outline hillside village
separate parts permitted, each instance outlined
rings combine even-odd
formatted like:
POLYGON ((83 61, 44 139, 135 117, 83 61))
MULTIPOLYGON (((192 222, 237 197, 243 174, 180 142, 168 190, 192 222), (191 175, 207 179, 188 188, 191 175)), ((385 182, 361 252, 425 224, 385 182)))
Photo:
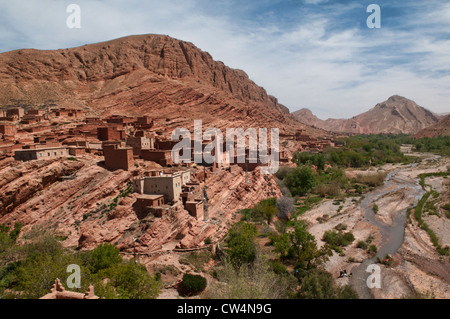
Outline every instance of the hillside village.
MULTIPOLYGON (((23 105, 23 101, 14 101, 18 105, 10 105, 0 109, 0 160, 11 156, 17 161, 35 161, 62 158, 76 159, 82 157, 98 163, 110 171, 121 170, 132 172, 133 192, 139 194, 133 207, 136 213, 142 215, 150 213, 159 216, 179 205, 197 219, 207 219, 205 212, 205 197, 203 191, 205 179, 218 170, 231 170, 237 164, 247 171, 255 170, 261 163, 252 163, 247 158, 246 163, 227 163, 199 166, 194 163, 175 164, 172 158, 172 149, 178 141, 172 141, 164 121, 156 123, 150 116, 132 117, 116 115, 105 117, 92 117, 81 109, 57 108, 55 102, 38 108, 27 105, 23 105)), ((294 142, 296 150, 307 150, 311 152, 321 152, 325 147, 336 146, 332 138, 316 139, 299 130, 294 134, 280 134, 280 140, 294 142)), ((280 150, 280 163, 289 163, 288 152, 280 150)), ((208 141, 203 141, 204 148, 208 141)))

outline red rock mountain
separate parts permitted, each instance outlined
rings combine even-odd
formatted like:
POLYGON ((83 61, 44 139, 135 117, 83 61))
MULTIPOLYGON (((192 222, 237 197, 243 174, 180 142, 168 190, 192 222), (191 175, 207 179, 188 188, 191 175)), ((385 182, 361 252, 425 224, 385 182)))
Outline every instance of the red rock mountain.
POLYGON ((378 104, 367 112, 358 115, 349 119, 333 119, 321 120, 316 117, 307 109, 303 109, 292 113, 300 122, 307 123, 316 127, 336 132, 349 133, 371 134, 384 133, 391 133, 400 134, 398 133, 412 134, 416 133, 422 129, 435 124, 440 120, 438 116, 408 99, 396 95, 383 102, 378 104))
POLYGON ((438 122, 438 123, 424 129, 415 134, 415 137, 419 138, 426 137, 446 136, 450 136, 450 114, 448 114, 438 122))
POLYGON ((244 71, 228 68, 221 62, 214 61, 210 54, 202 51, 190 43, 161 35, 137 35, 75 48, 48 51, 44 50, 23 49, 0 54, 0 105, 4 105, 15 99, 20 99, 35 105, 44 105, 51 101, 62 107, 75 107, 89 110, 98 115, 106 115, 117 114, 135 116, 147 114, 157 119, 169 118, 178 125, 193 125, 192 119, 203 119, 204 123, 220 128, 227 127, 232 123, 233 127, 279 127, 281 131, 292 132, 303 127, 312 135, 319 135, 324 133, 298 123, 285 106, 279 104, 276 98, 267 94, 266 90, 252 82, 244 71))

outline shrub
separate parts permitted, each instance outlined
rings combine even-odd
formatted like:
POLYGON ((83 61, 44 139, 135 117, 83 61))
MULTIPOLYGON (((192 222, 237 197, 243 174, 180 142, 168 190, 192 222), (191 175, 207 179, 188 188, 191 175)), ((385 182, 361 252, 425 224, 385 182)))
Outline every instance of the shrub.
POLYGON ((107 243, 103 243, 98 246, 92 251, 87 253, 87 258, 92 269, 92 273, 96 273, 103 269, 109 268, 118 264, 122 261, 122 257, 120 255, 120 251, 111 244, 107 243))
POLYGON ((359 183, 366 184, 370 186, 379 186, 383 184, 386 176, 386 173, 380 172, 373 174, 362 175, 364 174, 358 174, 355 179, 359 183))
POLYGON ((242 222, 238 222, 229 230, 227 242, 228 248, 228 253, 233 263, 237 265, 241 264, 252 263, 256 256, 256 246, 254 240, 257 234, 257 230, 254 225, 242 222))
POLYGON ((271 261, 270 265, 273 272, 279 275, 283 275, 287 274, 287 268, 281 262, 275 261, 271 261))
POLYGON ((185 274, 184 273, 182 280, 181 289, 182 294, 185 295, 190 296, 195 295, 201 292, 206 288, 207 284, 207 279, 199 275, 185 274))
POLYGON ((323 236, 323 240, 328 244, 332 246, 338 246, 342 247, 347 246, 353 242, 354 240, 354 235, 350 232, 344 233, 340 231, 338 232, 335 230, 329 230, 331 231, 326 231, 324 235, 323 236))
POLYGON ((374 213, 377 214, 379 210, 379 208, 377 204, 374 204, 372 208, 373 208, 374 213))
POLYGON ((366 250, 368 246, 366 242, 360 240, 359 242, 358 240, 357 247, 358 248, 366 250))
POLYGON ((378 251, 376 245, 373 245, 373 244, 369 246, 369 253, 376 253, 378 251))

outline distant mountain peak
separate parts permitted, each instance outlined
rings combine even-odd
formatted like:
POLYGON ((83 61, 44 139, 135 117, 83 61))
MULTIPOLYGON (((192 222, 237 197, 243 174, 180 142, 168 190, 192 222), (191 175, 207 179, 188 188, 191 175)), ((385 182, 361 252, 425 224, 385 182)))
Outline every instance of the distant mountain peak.
POLYGON ((400 134, 398 133, 413 134, 424 128, 437 123, 439 119, 435 114, 424 108, 418 105, 413 101, 398 95, 393 95, 386 100, 377 104, 368 111, 348 119, 333 119, 321 120, 311 114, 310 115, 303 109, 293 113, 299 121, 305 124, 309 124, 327 130, 336 132, 355 133, 364 134, 389 133, 400 134))

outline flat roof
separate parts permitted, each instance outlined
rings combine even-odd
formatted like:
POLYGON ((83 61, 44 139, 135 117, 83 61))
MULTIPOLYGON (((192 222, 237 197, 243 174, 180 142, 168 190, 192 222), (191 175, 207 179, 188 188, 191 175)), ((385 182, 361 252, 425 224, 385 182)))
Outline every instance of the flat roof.
POLYGON ((160 194, 142 194, 137 196, 137 199, 148 199, 152 200, 162 198, 160 197, 164 197, 164 195, 160 194))

